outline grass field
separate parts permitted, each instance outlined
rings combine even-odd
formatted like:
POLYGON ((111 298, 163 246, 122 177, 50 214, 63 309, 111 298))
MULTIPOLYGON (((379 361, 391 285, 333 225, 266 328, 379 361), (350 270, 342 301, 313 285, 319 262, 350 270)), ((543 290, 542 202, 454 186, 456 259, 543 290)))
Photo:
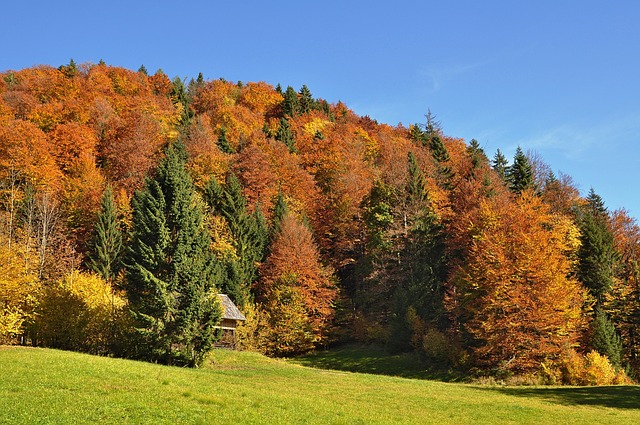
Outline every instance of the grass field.
POLYGON ((229 424, 430 424, 508 423, 551 424, 640 424, 640 386, 584 388, 529 388, 481 387, 464 384, 315 369, 288 361, 269 359, 256 354, 225 351, 214 351, 211 364, 199 370, 175 368, 125 360, 104 358, 75 353, 33 348, 0 347, 0 424, 75 424, 79 423, 192 424, 208 423, 229 424))

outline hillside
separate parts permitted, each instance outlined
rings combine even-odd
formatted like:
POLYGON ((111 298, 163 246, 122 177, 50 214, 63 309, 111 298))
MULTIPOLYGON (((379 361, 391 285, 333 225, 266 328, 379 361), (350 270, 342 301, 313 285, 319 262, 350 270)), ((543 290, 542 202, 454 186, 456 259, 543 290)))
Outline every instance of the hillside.
POLYGON ((12 366, 0 368, 0 422, 10 424, 152 423, 157 424, 187 423, 300 424, 378 423, 427 424, 493 423, 548 424, 566 423, 619 424, 636 423, 640 420, 639 387, 565 388, 517 388, 483 387, 310 369, 248 353, 213 351, 213 363, 199 370, 186 369, 44 349, 0 348, 0 364, 12 366))
POLYGON ((570 176, 555 174, 542 158, 522 146, 511 161, 500 152, 486 154, 479 142, 444 134, 436 116, 427 111, 424 123, 392 126, 356 114, 343 104, 315 98, 309 88, 277 87, 261 82, 169 78, 160 69, 152 75, 142 66, 137 72, 103 63, 77 65, 73 61, 60 67, 42 66, 0 73, 0 317, 0 343, 22 343, 184 365, 198 365, 212 346, 220 313, 213 300, 216 292, 228 294, 248 318, 238 333, 240 346, 275 356, 292 356, 344 340, 380 344, 395 352, 417 351, 432 365, 499 377, 528 376, 545 383, 602 384, 628 382, 623 369, 640 376, 640 340, 637 329, 640 314, 639 257, 640 226, 624 211, 609 211, 597 192, 582 196, 570 176))

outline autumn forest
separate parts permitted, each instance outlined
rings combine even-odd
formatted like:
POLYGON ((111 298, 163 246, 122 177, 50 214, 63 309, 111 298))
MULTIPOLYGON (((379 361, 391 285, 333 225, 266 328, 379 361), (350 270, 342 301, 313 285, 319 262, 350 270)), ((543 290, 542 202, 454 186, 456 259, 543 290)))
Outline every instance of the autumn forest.
POLYGON ((161 71, 130 70, 101 63, 78 65, 72 61, 59 67, 43 66, 0 73, 0 344, 35 345, 177 365, 198 366, 216 342, 221 311, 216 294, 227 294, 247 317, 236 333, 238 348, 276 356, 292 356, 347 342, 384 346, 390 352, 417 352, 429 367, 504 378, 515 375, 546 384, 616 384, 640 378, 640 226, 625 210, 611 211, 593 189, 583 196, 570 176, 553 172, 540 156, 523 146, 509 159, 499 151, 486 153, 477 140, 467 141, 444 134, 436 116, 427 110, 424 122, 394 127, 356 114, 345 105, 315 98, 308 87, 273 86, 260 82, 170 78, 161 71))

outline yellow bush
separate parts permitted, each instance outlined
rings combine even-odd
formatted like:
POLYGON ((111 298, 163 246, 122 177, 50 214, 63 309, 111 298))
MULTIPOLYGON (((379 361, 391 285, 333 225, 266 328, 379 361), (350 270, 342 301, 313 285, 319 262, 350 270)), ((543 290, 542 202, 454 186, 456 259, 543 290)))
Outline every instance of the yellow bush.
POLYGON ((125 303, 124 299, 114 292, 110 285, 97 275, 73 271, 54 284, 43 289, 39 297, 33 324, 34 337, 41 343, 47 346, 64 349, 101 353, 107 352, 114 336, 121 331, 125 318, 124 309, 125 303))
POLYGON ((630 380, 622 370, 617 370, 609 361, 607 357, 593 350, 584 356, 579 354, 572 349, 565 357, 560 364, 560 368, 562 379, 562 383, 572 385, 613 385, 626 384, 631 382, 630 380))

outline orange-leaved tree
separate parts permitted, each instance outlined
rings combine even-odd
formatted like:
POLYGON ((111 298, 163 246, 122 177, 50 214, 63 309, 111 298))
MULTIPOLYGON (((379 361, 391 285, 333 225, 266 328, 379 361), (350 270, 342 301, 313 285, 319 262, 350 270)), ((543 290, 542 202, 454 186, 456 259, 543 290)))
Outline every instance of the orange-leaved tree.
POLYGON ((578 239, 574 224, 567 217, 550 214, 548 207, 532 192, 526 191, 514 201, 485 201, 480 205, 479 220, 472 227, 473 240, 468 262, 460 267, 454 276, 447 304, 460 323, 462 332, 467 334, 477 365, 514 373, 534 373, 544 364, 552 364, 560 359, 568 349, 577 345, 581 330, 585 324, 582 309, 586 301, 586 291, 577 281, 569 276, 571 265, 570 255, 577 247, 578 239))
POLYGON ((292 354, 309 350, 316 344, 326 339, 328 330, 334 310, 332 305, 337 293, 331 273, 328 269, 322 266, 317 248, 314 244, 310 230, 292 214, 286 214, 282 219, 279 232, 272 243, 271 251, 262 269, 262 279, 253 286, 261 309, 265 311, 268 317, 268 324, 265 351, 270 354, 292 354))

